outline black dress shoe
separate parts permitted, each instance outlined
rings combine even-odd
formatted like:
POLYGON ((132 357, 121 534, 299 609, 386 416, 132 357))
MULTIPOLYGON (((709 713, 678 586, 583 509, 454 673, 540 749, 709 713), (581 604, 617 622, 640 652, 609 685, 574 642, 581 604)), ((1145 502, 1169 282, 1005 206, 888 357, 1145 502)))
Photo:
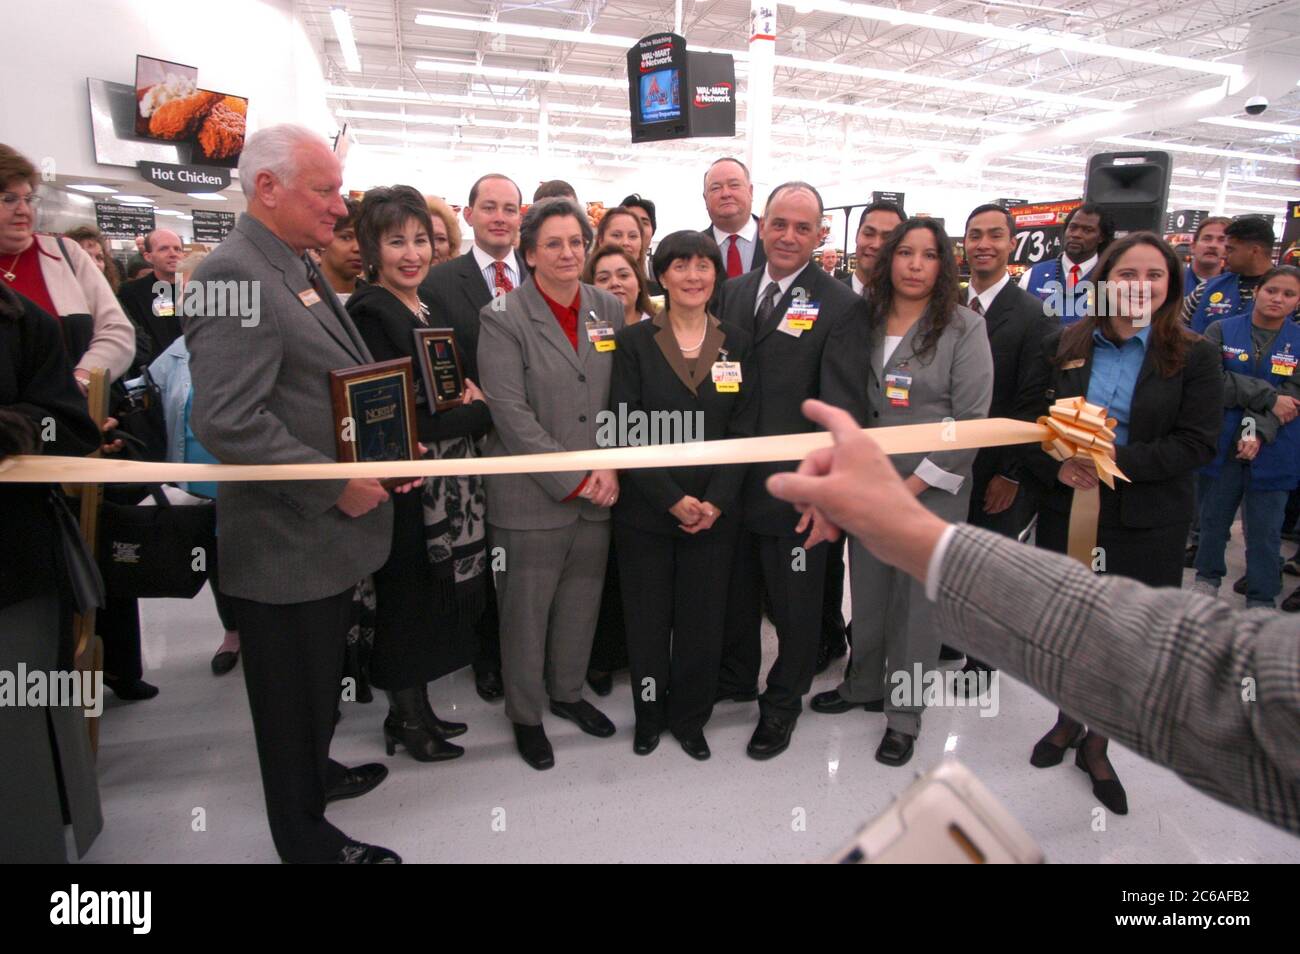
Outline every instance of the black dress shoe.
POLYGON ((758 693, 757 689, 733 691, 731 690, 720 689, 715 699, 715 703, 727 701, 743 703, 756 701, 758 697, 758 693))
POLYGON ((552 700, 550 704, 550 711, 556 715, 574 722, 585 732, 591 735, 603 738, 613 736, 616 731, 614 724, 593 705, 583 700, 571 703, 565 703, 552 700))
POLYGON ((1080 724, 1075 734, 1065 747, 1059 746, 1050 741, 1050 732, 1036 743, 1031 753, 1030 764, 1035 767, 1045 768, 1054 766, 1061 763, 1067 748, 1078 748, 1086 734, 1086 729, 1080 724))
POLYGON ((1087 773, 1092 783, 1093 794, 1104 806, 1112 812, 1119 815, 1126 815, 1128 811, 1126 792, 1117 778, 1107 779, 1099 779, 1092 771, 1087 761, 1082 745, 1076 752, 1075 762, 1076 766, 1087 773))
POLYGON ((1233 583, 1233 592, 1240 595, 1245 595, 1247 591, 1247 576, 1245 574, 1233 583))
POLYGON ((883 712, 883 699, 861 704, 846 700, 834 689, 815 695, 810 702, 810 708, 814 711, 825 714, 839 714, 859 708, 869 712, 883 712))
POLYGON ((504 695, 504 689, 501 674, 497 669, 475 673, 476 692, 484 701, 491 702, 502 699, 504 695))
POLYGON ((139 701, 151 699, 158 695, 159 689, 141 679, 125 680, 110 677, 105 673, 104 684, 115 693, 117 697, 125 701, 139 701))
POLYGON ((211 670, 214 675, 220 676, 228 673, 236 666, 239 656, 239 652, 237 651, 220 651, 215 654, 211 661, 211 670))
POLYGON ((401 857, 389 849, 378 846, 361 843, 350 843, 341 850, 336 861, 339 864, 402 864, 401 857))
POLYGON ((906 764, 911 758, 913 754, 915 737, 892 729, 887 729, 875 753, 876 760, 884 764, 897 767, 906 764))
POLYGON ((422 696, 421 716, 426 728, 433 734, 445 740, 461 736, 467 732, 468 726, 464 723, 440 719, 428 703, 427 693, 422 696))
POLYGON ((612 691, 612 673, 594 673, 589 669, 586 679, 587 683, 598 696, 605 697, 609 696, 612 691))
POLYGON ((767 716, 762 716, 747 746, 747 754, 754 759, 763 760, 772 758, 784 751, 788 746, 795 723, 793 719, 788 720, 767 716))
POLYGON ((653 752, 658 746, 660 739, 660 731, 645 729, 638 727, 635 729, 633 750, 636 755, 644 756, 653 752))
POLYGON ((397 718, 390 714, 385 720, 383 727, 386 753, 390 756, 394 755, 398 746, 406 750, 409 755, 418 761, 425 762, 447 761, 463 756, 465 749, 447 740, 430 729, 421 717, 408 721, 397 718))
POLYGON ((369 763, 346 769, 342 777, 328 786, 325 795, 325 803, 358 797, 366 794, 382 783, 388 774, 388 770, 383 764, 369 763))
POLYGON ((939 655, 939 661, 952 661, 964 658, 965 653, 952 647, 946 645, 942 645, 939 655))
POLYGON ((711 755, 710 749, 702 732, 698 732, 693 735, 678 739, 683 750, 694 759, 701 761, 709 759, 711 755))
POLYGON ((553 750, 541 725, 533 726, 513 724, 518 751, 525 762, 535 769, 544 770, 552 768, 555 764, 553 750))

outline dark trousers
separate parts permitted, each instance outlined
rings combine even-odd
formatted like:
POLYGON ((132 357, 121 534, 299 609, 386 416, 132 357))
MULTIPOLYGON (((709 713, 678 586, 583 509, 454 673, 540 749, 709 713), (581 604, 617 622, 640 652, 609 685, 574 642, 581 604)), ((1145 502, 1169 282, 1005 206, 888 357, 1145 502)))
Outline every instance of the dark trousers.
POLYGON ((289 863, 319 863, 332 861, 350 840, 324 818, 325 794, 329 782, 343 770, 328 757, 342 677, 346 637, 351 618, 353 587, 339 594, 315 601, 279 605, 232 598, 239 623, 244 672, 271 832, 280 859, 289 863))
POLYGON ((239 627, 235 617, 232 599, 220 591, 219 568, 215 549, 209 554, 208 569, 208 579, 220 621, 224 629, 231 632, 238 631, 239 627))
POLYGON ((666 727, 678 738, 691 738, 704 727, 711 715, 716 694, 726 605, 726 589, 738 526, 724 518, 711 529, 697 535, 675 536, 644 531, 616 522, 613 533, 621 572, 622 605, 626 622, 627 648, 637 726, 656 732, 666 727))
MULTIPOLYGON (((493 572, 487 572, 486 577, 486 601, 484 610, 474 625, 476 640, 476 649, 472 667, 476 674, 492 672, 500 673, 501 667, 500 626, 498 604, 493 572)), ((493 555, 488 552, 489 566, 493 555)))
POLYGON ((821 638, 821 644, 835 650, 845 644, 845 623, 842 610, 844 591, 845 568, 844 555, 847 536, 842 533, 839 539, 827 545, 827 565, 824 578, 821 638))
POLYGON ((629 667, 629 654, 618 559, 615 546, 611 544, 607 561, 599 614, 588 667, 590 671, 607 674, 620 671, 629 667))
POLYGON ((111 596, 106 597, 105 606, 96 612, 95 625, 97 634, 102 638, 104 645, 104 670, 107 675, 126 682, 142 679, 143 673, 138 599, 111 596))
POLYGON ((723 628, 723 647, 718 680, 718 694, 729 694, 756 691, 761 663, 762 578, 757 536, 742 527, 737 536, 728 584, 726 616, 723 628))
MULTIPOLYGON (((985 475, 982 479, 976 478, 971 494, 968 521, 971 525, 983 528, 1013 539, 1017 538, 1033 518, 1037 508, 1031 485, 1028 481, 1022 481, 1018 492, 1010 507, 996 514, 989 514, 984 509, 984 498, 991 475, 985 475)), ((966 665, 988 668, 982 661, 968 655, 966 665)))

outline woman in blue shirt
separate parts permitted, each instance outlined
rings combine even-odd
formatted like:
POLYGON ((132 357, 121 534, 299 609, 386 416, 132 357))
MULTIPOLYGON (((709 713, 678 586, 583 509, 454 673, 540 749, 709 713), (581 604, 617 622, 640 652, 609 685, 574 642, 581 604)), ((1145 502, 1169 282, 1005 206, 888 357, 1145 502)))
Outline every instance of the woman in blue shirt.
MULTIPOLYGON (((1112 245, 1097 266, 1093 314, 1045 338, 1043 358, 1036 371, 1043 415, 1056 400, 1078 396, 1105 408, 1115 420, 1116 462, 1129 481, 1117 481, 1115 491, 1100 483, 1091 462, 1077 457, 1061 464, 1037 447, 1026 448, 1026 471, 1044 488, 1037 528, 1038 546, 1066 553, 1073 493, 1100 486, 1100 513, 1092 569, 1128 577, 1152 586, 1181 586, 1184 545, 1194 506, 1194 473, 1214 457, 1222 415, 1222 389, 1216 349, 1180 323, 1181 266, 1170 246, 1152 233, 1132 233, 1112 245)), ((1090 775, 1095 796, 1114 813, 1127 814, 1126 794, 1106 756, 1108 739, 1061 711, 1055 727, 1035 745, 1030 763, 1040 768, 1060 764, 1067 748, 1078 748, 1075 764, 1090 775)))

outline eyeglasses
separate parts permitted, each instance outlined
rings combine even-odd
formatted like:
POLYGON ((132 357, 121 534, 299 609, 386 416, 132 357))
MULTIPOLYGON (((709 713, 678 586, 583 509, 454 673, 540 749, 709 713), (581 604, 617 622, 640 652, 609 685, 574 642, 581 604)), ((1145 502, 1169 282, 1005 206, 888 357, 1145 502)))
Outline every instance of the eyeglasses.
POLYGON ((541 248, 551 254, 557 254, 564 250, 566 247, 580 256, 586 253, 586 245, 584 241, 581 237, 575 237, 566 243, 563 239, 555 238, 548 240, 541 244, 541 248))
POLYGON ((0 201, 7 210, 15 208, 19 202, 26 202, 29 209, 35 210, 41 200, 41 196, 34 194, 21 195, 16 193, 6 191, 0 195, 0 201))

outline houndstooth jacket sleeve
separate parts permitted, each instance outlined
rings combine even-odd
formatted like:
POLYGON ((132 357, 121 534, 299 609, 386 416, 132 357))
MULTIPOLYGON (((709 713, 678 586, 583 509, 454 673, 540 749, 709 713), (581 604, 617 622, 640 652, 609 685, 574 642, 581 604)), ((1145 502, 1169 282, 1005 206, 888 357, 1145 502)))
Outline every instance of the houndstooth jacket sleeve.
POLYGON ((1274 611, 1232 609, 1227 603, 1181 590, 1155 590, 1124 578, 1098 576, 1068 558, 962 524, 957 526, 940 558, 936 606, 940 626, 954 645, 1026 682, 1070 714, 1161 765, 1168 766, 1196 789, 1300 834, 1300 619, 1274 611))

